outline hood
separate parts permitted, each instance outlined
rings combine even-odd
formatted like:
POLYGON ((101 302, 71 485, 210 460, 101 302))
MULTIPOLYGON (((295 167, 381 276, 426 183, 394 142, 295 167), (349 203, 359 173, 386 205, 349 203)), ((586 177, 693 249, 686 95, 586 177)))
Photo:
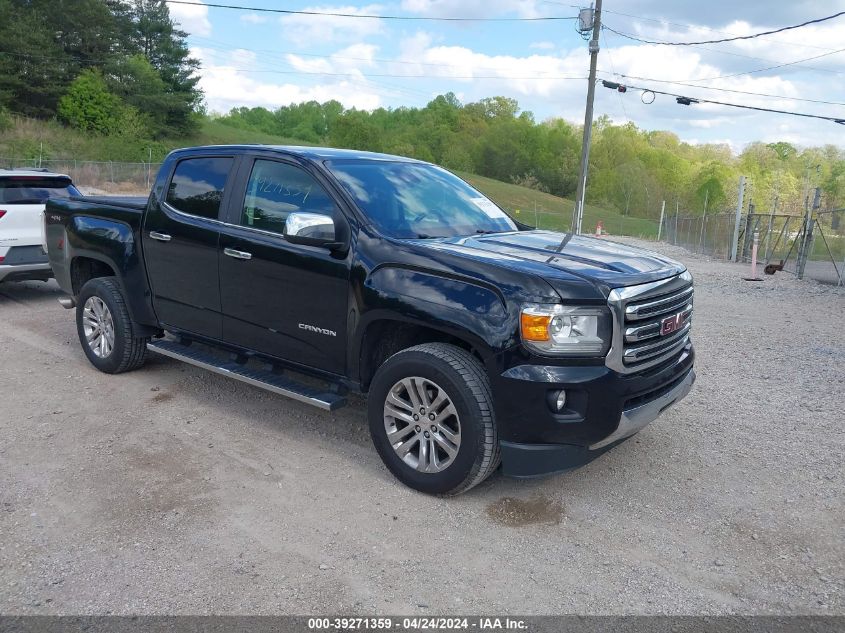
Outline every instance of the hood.
POLYGON ((577 277, 611 288, 646 283, 679 274, 686 269, 682 264, 653 252, 601 239, 548 231, 536 230, 530 231, 427 240, 414 240, 417 244, 477 260, 496 261, 511 268, 517 268, 522 261, 526 273, 540 274, 549 281, 577 277), (556 251, 565 239, 565 244, 561 252, 556 251))

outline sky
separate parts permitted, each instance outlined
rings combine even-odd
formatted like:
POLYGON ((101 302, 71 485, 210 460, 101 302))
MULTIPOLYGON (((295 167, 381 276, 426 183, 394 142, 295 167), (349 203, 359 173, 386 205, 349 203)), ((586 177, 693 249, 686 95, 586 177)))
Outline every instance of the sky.
MULTIPOLYGON (((576 30, 576 20, 526 21, 472 21, 400 20, 275 14, 268 12, 170 4, 171 15, 189 34, 189 46, 202 65, 200 82, 209 111, 223 113, 237 106, 261 106, 272 109, 295 102, 338 100, 345 106, 369 110, 380 107, 423 106, 435 96, 451 91, 464 103, 499 95, 514 98, 539 121, 556 117, 583 124, 589 62, 588 44, 576 30)), ((845 20, 845 16, 818 24, 749 40, 691 46, 668 46, 641 43, 605 29, 601 35, 597 77, 631 85, 625 95, 598 85, 594 115, 608 115, 614 123, 632 122, 645 130, 670 130, 689 143, 727 143, 736 153, 752 141, 786 141, 803 147, 831 143, 845 149, 845 124, 701 103, 687 106, 677 104, 674 97, 642 92, 642 88, 739 104, 845 118, 845 20)), ((618 32, 649 40, 696 42, 761 32, 845 11, 845 0, 774 0, 751 3, 722 0, 605 0, 601 22, 618 32)), ((267 0, 233 0, 220 3, 262 8, 426 18, 468 17, 498 18, 575 17, 581 5, 535 0, 400 0, 389 2, 341 0, 339 4, 267 0)))

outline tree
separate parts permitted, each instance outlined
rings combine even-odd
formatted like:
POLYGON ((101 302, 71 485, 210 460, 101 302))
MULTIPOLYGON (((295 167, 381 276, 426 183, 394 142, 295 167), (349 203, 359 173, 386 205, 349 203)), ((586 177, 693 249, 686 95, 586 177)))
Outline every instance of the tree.
POLYGON ((169 126, 169 120, 173 109, 181 107, 178 98, 171 94, 160 75, 143 55, 137 54, 120 58, 108 68, 106 79, 109 89, 125 103, 144 113, 143 124, 148 136, 162 136, 172 131, 169 126))
POLYGON ((26 116, 45 117, 53 115, 58 100, 66 87, 65 72, 61 62, 62 50, 54 38, 44 19, 31 8, 13 0, 0 0, 0 39, 3 51, 0 55, 0 104, 26 116))
POLYGON ((193 114, 202 104, 202 94, 197 85, 200 78, 195 74, 200 65, 198 60, 191 58, 186 40, 187 33, 176 28, 170 18, 169 10, 165 0, 134 0, 132 16, 134 27, 132 38, 136 48, 158 72, 171 98, 170 106, 166 119, 165 129, 167 133, 185 134, 194 130, 197 124, 193 114))
POLYGON ((58 117, 77 129, 102 134, 121 134, 123 124, 129 124, 136 128, 138 123, 137 111, 124 105, 119 97, 110 92, 106 83, 98 70, 85 70, 71 84, 67 92, 59 101, 58 110, 58 117))

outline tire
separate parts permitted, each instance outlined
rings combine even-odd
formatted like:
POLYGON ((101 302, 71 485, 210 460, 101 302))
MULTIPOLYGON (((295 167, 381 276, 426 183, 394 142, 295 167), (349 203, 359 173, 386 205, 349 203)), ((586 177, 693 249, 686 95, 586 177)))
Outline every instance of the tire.
POLYGON ((105 373, 114 374, 130 371, 143 365, 146 355, 146 344, 150 338, 135 336, 135 326, 129 315, 119 284, 114 277, 93 278, 85 283, 78 296, 76 311, 76 321, 79 340, 88 359, 96 368, 105 373), (108 344, 110 331, 112 343, 108 344))
POLYGON ((489 381, 481 363, 465 350, 445 343, 428 343, 409 348, 393 355, 380 367, 373 378, 368 397, 368 415, 371 435, 375 446, 385 465, 403 484, 424 493, 442 495, 457 495, 484 481, 500 464, 500 454, 489 381))

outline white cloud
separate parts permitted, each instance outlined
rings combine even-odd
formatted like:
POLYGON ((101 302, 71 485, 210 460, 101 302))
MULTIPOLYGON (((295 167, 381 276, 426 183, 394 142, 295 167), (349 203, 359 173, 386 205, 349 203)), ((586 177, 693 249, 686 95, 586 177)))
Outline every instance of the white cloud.
POLYGON ((240 15, 240 21, 251 24, 262 24, 267 22, 267 17, 256 13, 249 13, 240 15))
POLYGON ((196 0, 199 4, 168 4, 170 15, 174 22, 178 23, 182 29, 193 35, 202 36, 210 36, 212 31, 212 26, 208 16, 208 7, 202 4, 202 0, 196 0))
POLYGON ((405 11, 431 17, 487 17, 505 14, 514 14, 520 17, 536 17, 541 15, 538 9, 536 0, 462 0, 458 2, 451 0, 403 0, 401 7, 405 11))
POLYGON ((321 102, 336 99, 345 106, 371 110, 381 106, 380 89, 361 77, 332 78, 309 85, 305 82, 287 83, 275 83, 264 80, 267 75, 253 75, 248 71, 256 68, 257 56, 250 51, 234 51, 225 63, 215 63, 216 52, 194 47, 190 53, 203 62, 203 68, 199 86, 204 92, 209 109, 214 112, 228 112, 231 108, 241 106, 262 106, 271 110, 289 104, 315 100, 321 102))
MULTIPOLYGON (((366 18, 352 18, 335 16, 295 15, 287 15, 279 18, 287 39, 300 46, 311 45, 315 43, 361 41, 368 37, 381 33, 384 29, 383 20, 366 18)), ((374 4, 360 7, 348 6, 332 6, 308 7, 301 10, 311 12, 327 12, 366 15, 379 14, 383 7, 374 4)))
POLYGON ((338 51, 327 58, 319 57, 309 57, 292 54, 285 55, 286 61, 296 70, 314 73, 338 73, 351 72, 363 78, 360 67, 370 67, 374 65, 373 59, 378 48, 377 46, 368 44, 355 44, 338 51))

